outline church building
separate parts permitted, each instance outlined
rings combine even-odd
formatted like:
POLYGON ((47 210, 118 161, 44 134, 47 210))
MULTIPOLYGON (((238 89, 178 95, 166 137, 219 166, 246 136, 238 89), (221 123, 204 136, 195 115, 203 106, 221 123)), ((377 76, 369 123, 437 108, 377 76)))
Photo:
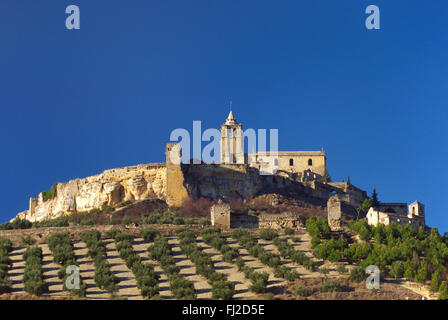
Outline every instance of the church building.
POLYGON ((326 168, 326 158, 324 150, 318 151, 277 151, 274 153, 269 151, 261 152, 256 152, 245 154, 244 149, 245 133, 244 135, 242 124, 237 121, 231 109, 225 122, 221 127, 221 141, 220 145, 221 155, 221 163, 228 164, 247 164, 262 170, 263 168, 273 164, 276 168, 278 172, 283 172, 296 174, 309 180, 317 180, 324 175, 326 168))

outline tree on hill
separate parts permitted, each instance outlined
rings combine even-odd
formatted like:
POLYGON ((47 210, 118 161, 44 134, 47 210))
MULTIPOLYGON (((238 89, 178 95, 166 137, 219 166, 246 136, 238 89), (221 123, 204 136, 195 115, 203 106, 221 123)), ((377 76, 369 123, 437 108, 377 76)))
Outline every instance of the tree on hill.
POLYGON ((359 205, 358 209, 361 211, 365 212, 368 211, 369 208, 372 207, 373 202, 371 198, 367 197, 368 198, 364 199, 363 203, 359 205))
POLYGON ((380 203, 378 199, 378 195, 375 188, 373 188, 372 195, 372 205, 370 205, 374 207, 379 205, 380 203))
POLYGON ((368 197, 365 199, 364 199, 363 203, 360 204, 357 209, 357 221, 359 218, 359 216, 362 211, 364 213, 368 211, 371 206, 372 208, 372 199, 368 197))
POLYGON ((351 184, 350 177, 349 175, 347 178, 347 185, 350 185, 351 184))

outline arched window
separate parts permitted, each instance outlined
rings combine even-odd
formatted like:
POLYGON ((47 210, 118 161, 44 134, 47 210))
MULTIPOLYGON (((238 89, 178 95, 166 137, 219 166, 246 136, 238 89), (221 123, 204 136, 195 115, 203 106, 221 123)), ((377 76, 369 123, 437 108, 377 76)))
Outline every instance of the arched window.
POLYGON ((294 165, 294 161, 291 157, 291 159, 289 159, 289 165, 292 166, 294 165))
POLYGON ((309 159, 308 161, 308 165, 311 166, 313 165, 312 159, 309 159))

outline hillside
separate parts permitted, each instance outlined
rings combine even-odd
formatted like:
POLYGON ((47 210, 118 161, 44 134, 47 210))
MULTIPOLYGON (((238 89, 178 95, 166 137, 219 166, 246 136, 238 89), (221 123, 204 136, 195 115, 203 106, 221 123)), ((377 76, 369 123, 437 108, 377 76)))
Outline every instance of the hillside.
MULTIPOLYGON (((204 241, 202 231, 204 227, 190 226, 189 230, 195 230, 196 238, 195 243, 213 261, 216 272, 225 275, 228 281, 234 284, 234 292, 233 299, 400 299, 421 299, 423 295, 430 299, 435 297, 408 289, 405 282, 386 280, 376 292, 365 289, 365 284, 348 281, 348 273, 342 274, 336 270, 339 264, 314 258, 312 252, 310 235, 303 230, 291 236, 281 235, 296 251, 302 252, 320 268, 328 269, 329 273, 324 275, 316 269, 311 270, 284 257, 280 258, 280 264, 297 273, 297 279, 289 281, 275 273, 273 268, 261 262, 260 257, 256 258, 228 231, 223 231, 224 239, 231 248, 236 248, 245 265, 257 272, 267 272, 270 276, 263 294, 250 291, 251 282, 239 268, 236 263, 224 258, 222 253, 204 241), (335 280, 342 286, 334 292, 322 292, 323 283, 329 280, 335 280), (297 294, 297 288, 303 286, 309 290, 306 298, 297 294)), ((48 244, 49 237, 56 232, 67 232, 73 244, 73 250, 80 267, 80 277, 86 284, 86 299, 111 299, 111 293, 104 289, 100 289, 94 280, 96 267, 88 253, 88 245, 79 239, 84 231, 95 229, 100 230, 106 251, 106 258, 112 272, 118 279, 118 286, 114 296, 130 299, 143 299, 137 284, 136 275, 126 265, 126 261, 120 257, 122 253, 117 250, 117 242, 108 236, 111 230, 120 230, 133 235, 132 248, 145 264, 149 264, 159 277, 157 283, 161 299, 174 299, 173 294, 170 289, 169 275, 158 260, 150 258, 148 249, 155 241, 144 241, 140 231, 148 226, 132 226, 78 226, 78 227, 44 228, 0 231, 0 237, 13 238, 12 249, 9 255, 13 265, 8 269, 8 275, 12 283, 11 293, 1 295, 5 299, 26 299, 30 298, 24 291, 23 277, 25 266, 23 254, 27 247, 22 243, 22 236, 27 235, 36 241, 36 245, 43 249, 42 266, 44 280, 48 285, 49 291, 40 296, 45 299, 70 299, 70 294, 63 290, 63 282, 57 276, 61 265, 54 262, 54 255, 48 244)), ((193 284, 196 299, 212 299, 212 285, 203 274, 198 274, 197 266, 182 248, 182 240, 176 232, 178 226, 166 225, 152 225, 153 230, 157 230, 166 238, 171 249, 175 264, 179 269, 179 275, 193 284)), ((268 253, 277 255, 279 251, 274 241, 258 239, 260 246, 268 253)), ((355 266, 345 264, 348 271, 355 266)), ((255 236, 260 232, 251 231, 255 236)))

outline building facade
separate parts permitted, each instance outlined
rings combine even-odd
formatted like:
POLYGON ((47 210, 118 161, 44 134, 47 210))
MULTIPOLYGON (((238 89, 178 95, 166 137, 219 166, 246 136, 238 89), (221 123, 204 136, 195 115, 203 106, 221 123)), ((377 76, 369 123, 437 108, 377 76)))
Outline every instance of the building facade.
POLYGON ((370 208, 366 216, 367 222, 370 225, 376 226, 379 224, 389 225, 394 222, 402 226, 410 225, 416 229, 417 229, 421 226, 425 227, 425 212, 424 205, 417 201, 416 201, 408 205, 405 203, 381 203, 380 205, 370 208))
POLYGON ((291 174, 296 174, 301 180, 316 180, 320 179, 326 170, 326 158, 324 150, 318 151, 299 151, 253 152, 246 155, 244 151, 244 140, 245 136, 242 124, 237 122, 231 110, 225 122, 221 127, 221 141, 220 145, 221 155, 221 163, 226 164, 247 164, 260 170, 270 167, 275 167, 279 173, 283 172, 291 174))

